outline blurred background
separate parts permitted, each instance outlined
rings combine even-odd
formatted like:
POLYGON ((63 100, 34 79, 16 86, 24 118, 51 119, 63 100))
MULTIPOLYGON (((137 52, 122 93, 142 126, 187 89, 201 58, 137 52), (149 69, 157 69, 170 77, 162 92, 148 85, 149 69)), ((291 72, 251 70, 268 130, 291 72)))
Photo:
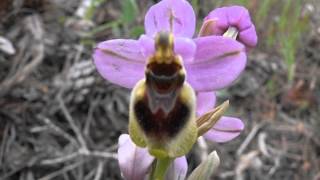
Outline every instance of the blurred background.
MULTIPOLYGON (((121 179, 116 157, 117 141, 120 134, 127 133, 129 90, 110 84, 99 76, 92 63, 91 54, 97 42, 117 38, 137 38, 144 33, 143 22, 145 14, 149 7, 158 1, 138 0, 0 0, 0 7, 0 180, 46 180, 55 179, 78 180, 121 179)), ((217 150, 222 162, 213 179, 259 180, 263 179, 284 180, 298 180, 303 179, 320 180, 320 79, 320 0, 191 0, 198 19, 197 29, 199 30, 203 18, 213 9, 220 6, 240 4, 248 8, 258 32, 259 42, 257 47, 249 52, 247 69, 232 87, 217 93, 219 102, 230 98, 231 107, 227 113, 241 118, 245 123, 245 129, 241 135, 233 141, 223 144, 217 144, 208 142, 200 147, 196 145, 188 157, 190 171, 200 162, 203 151, 217 150)))

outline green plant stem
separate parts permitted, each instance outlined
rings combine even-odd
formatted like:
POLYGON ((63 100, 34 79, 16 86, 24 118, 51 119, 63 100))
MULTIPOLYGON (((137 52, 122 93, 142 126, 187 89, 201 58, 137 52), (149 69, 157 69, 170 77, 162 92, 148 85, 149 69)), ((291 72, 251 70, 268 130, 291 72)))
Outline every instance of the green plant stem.
POLYGON ((152 180, 164 180, 164 178, 166 174, 167 170, 170 165, 172 161, 172 159, 170 158, 157 158, 156 162, 156 166, 151 177, 152 180))

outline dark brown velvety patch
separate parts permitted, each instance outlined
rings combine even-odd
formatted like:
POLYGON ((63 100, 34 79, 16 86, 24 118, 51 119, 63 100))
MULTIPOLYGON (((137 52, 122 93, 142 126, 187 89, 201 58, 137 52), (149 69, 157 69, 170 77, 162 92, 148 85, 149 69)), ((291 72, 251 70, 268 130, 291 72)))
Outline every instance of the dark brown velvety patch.
POLYGON ((147 72, 146 77, 146 81, 149 87, 153 88, 156 91, 161 94, 165 93, 169 93, 176 89, 180 88, 183 83, 185 79, 184 75, 179 74, 180 68, 181 70, 181 65, 174 63, 168 64, 162 63, 164 64, 150 63, 147 67, 149 71, 147 72))
MULTIPOLYGON (((147 65, 147 68, 151 71, 156 75, 160 76, 161 75, 167 76, 171 76, 173 75, 181 69, 182 67, 181 65, 173 62, 174 60, 170 60, 172 61, 172 63, 168 64, 164 64, 166 63, 159 64, 156 62, 151 63, 147 65)), ((174 58, 173 56, 172 58, 174 58)))
POLYGON ((152 137, 161 140, 167 137, 172 137, 176 136, 179 131, 184 127, 187 122, 190 115, 190 110, 188 106, 184 104, 177 97, 175 104, 171 110, 166 114, 162 109, 158 109, 157 112, 153 113, 148 105, 148 98, 146 95, 145 98, 140 100, 135 103, 134 107, 134 111, 137 119, 141 127, 147 135, 152 137))

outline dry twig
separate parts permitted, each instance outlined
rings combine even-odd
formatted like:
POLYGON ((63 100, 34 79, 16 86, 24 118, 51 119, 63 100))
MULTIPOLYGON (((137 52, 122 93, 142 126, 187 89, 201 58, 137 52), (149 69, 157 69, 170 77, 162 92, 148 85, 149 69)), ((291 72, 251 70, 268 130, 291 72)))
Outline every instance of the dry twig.
POLYGON ((258 132, 265 124, 266 123, 258 123, 260 124, 256 124, 253 128, 249 134, 240 146, 239 149, 238 149, 236 154, 238 155, 236 156, 240 156, 244 151, 250 143, 254 138, 258 132))

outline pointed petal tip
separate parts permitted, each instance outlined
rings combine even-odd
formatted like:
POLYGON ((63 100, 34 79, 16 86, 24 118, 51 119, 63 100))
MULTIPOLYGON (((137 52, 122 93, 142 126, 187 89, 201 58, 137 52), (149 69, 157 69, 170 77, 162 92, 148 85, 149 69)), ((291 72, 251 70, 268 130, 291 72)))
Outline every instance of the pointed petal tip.
POLYGON ((186 175, 187 175, 188 165, 187 160, 185 156, 181 156, 181 157, 176 158, 169 168, 167 172, 166 179, 169 180, 180 180, 185 179, 186 175))
POLYGON ((204 136, 207 140, 220 143, 227 142, 239 136, 242 130, 243 132, 244 128, 244 124, 240 119, 232 117, 228 117, 224 116, 214 125, 214 127, 207 132, 204 136))
POLYGON ((213 151, 209 154, 209 158, 210 157, 214 159, 213 161, 217 163, 218 164, 220 164, 220 159, 218 155, 217 151, 213 151))
POLYGON ((214 151, 209 154, 208 158, 201 162, 192 172, 188 178, 188 180, 202 180, 207 179, 214 174, 219 166, 220 162, 220 159, 216 151, 214 151))
POLYGON ((119 144, 118 151, 118 161, 121 172, 124 177, 124 179, 129 180, 139 180, 144 179, 154 159, 154 157, 148 154, 148 153, 147 149, 137 147, 131 140, 128 134, 124 134, 120 136, 118 140, 119 144))
POLYGON ((127 134, 121 134, 118 139, 118 143, 120 147, 121 146, 125 144, 123 143, 127 143, 125 142, 130 141, 130 136, 127 134))

